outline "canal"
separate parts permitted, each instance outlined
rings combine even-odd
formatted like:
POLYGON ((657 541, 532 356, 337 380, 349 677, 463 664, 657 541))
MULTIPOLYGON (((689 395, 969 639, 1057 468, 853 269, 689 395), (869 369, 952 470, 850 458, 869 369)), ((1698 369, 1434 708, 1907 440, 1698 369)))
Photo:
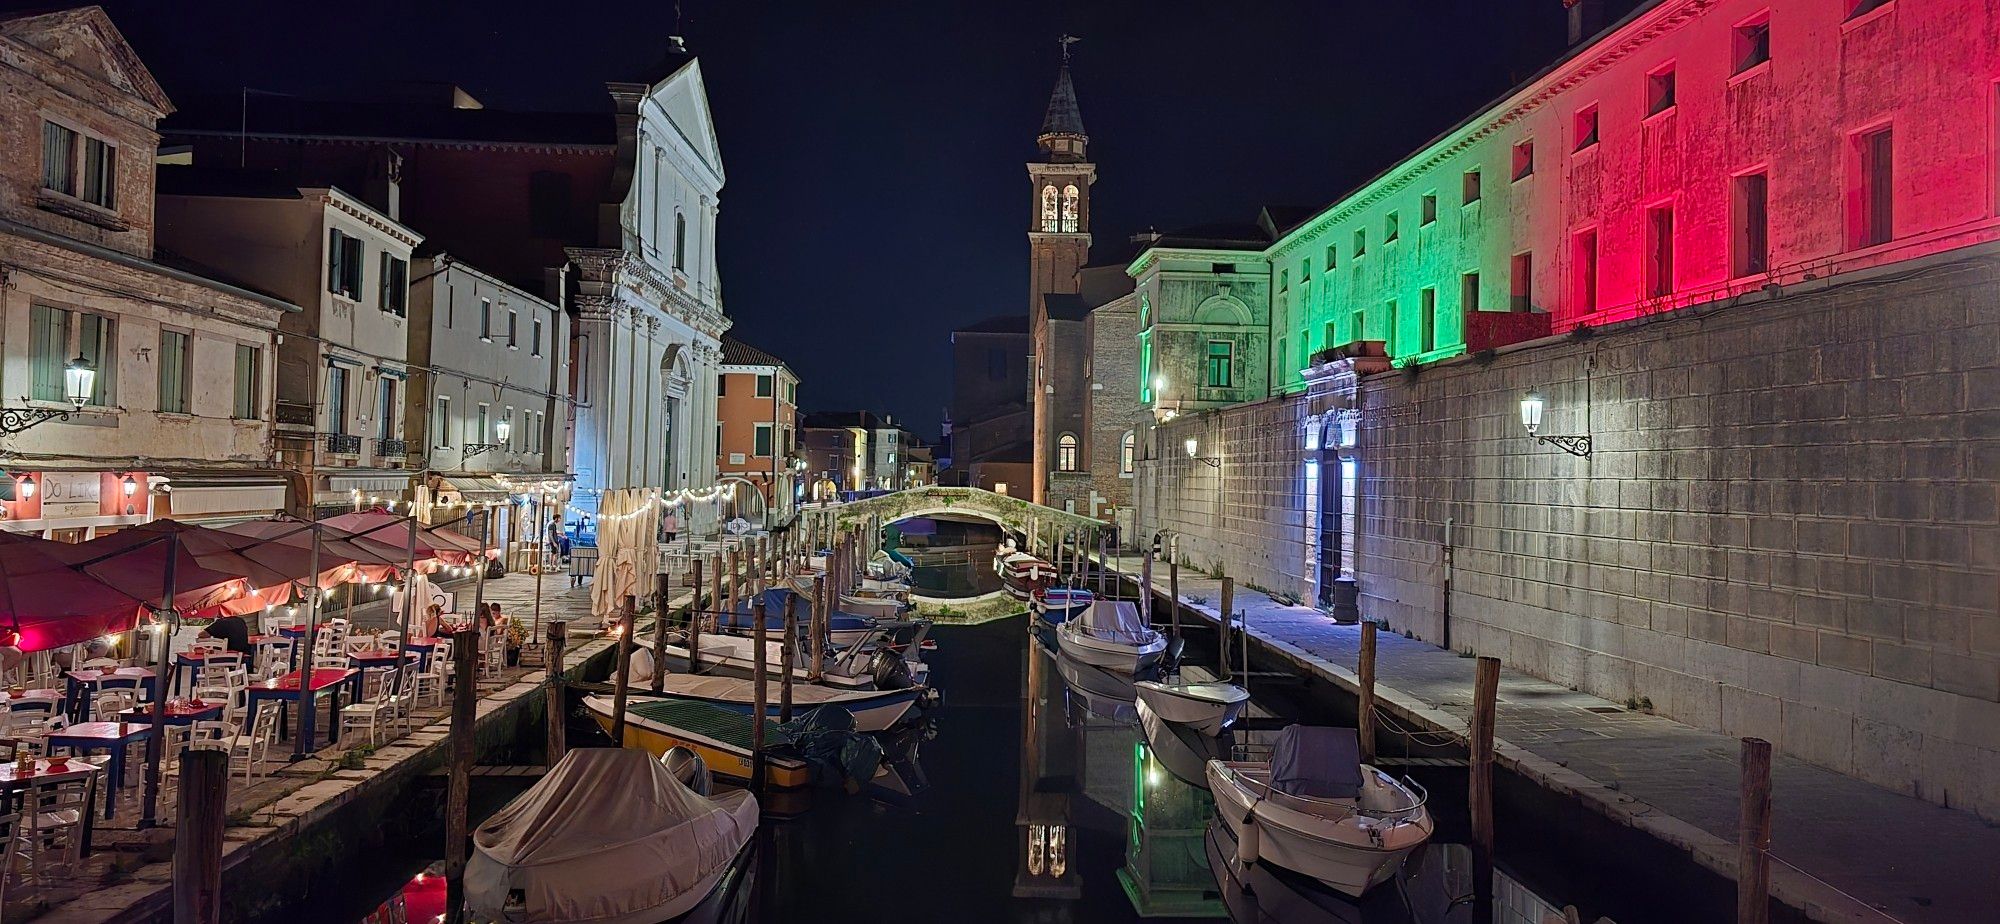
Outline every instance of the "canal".
MULTIPOLYGON (((908 758, 863 792, 815 791, 805 803, 768 800, 754 881, 733 921, 1122 922, 1140 920, 1140 909, 1190 920, 1396 922, 1465 921, 1470 909, 1452 900, 1469 892, 1463 769, 1442 766, 1407 768, 1431 794, 1438 836, 1415 858, 1404 886, 1384 885, 1358 904, 1265 881, 1254 895, 1220 891, 1209 869, 1204 828, 1213 808, 1207 794, 1174 777, 1172 757, 1150 746, 1134 712, 1129 683, 1052 654, 1028 634, 1025 615, 976 626, 938 628, 938 650, 928 654, 946 701, 893 748, 908 758)), ((1641 836, 1606 830, 1544 794, 1512 790, 1503 783, 1498 795, 1502 900, 1528 910, 1578 905, 1586 922, 1603 915, 1621 924, 1728 919, 1730 889, 1641 836)), ((297 900, 273 905, 250 919, 287 924, 426 922, 443 908, 434 865, 440 854, 441 779, 412 790, 383 819, 384 842, 297 900)), ((1266 726, 1288 720, 1351 725, 1337 698, 1303 683, 1275 678, 1251 682, 1266 726)), ((483 817, 527 785, 522 779, 475 778, 474 817, 483 817)), ((578 747, 609 744, 596 728, 573 714, 569 740, 578 747)), ((1212 635, 1190 632, 1188 662, 1213 663, 1212 635)), ((1499 920, 1540 924, 1539 916, 1499 920)))

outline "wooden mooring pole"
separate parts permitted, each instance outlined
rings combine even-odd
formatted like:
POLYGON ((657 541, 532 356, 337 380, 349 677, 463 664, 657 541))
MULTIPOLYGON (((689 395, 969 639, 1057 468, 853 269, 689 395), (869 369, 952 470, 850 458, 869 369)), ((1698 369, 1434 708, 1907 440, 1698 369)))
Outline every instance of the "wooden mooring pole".
POLYGON ((557 620, 545 624, 547 645, 546 654, 548 685, 546 708, 546 762, 551 769, 566 754, 566 734, 565 653, 567 634, 567 621, 557 620))
POLYGON ((830 619, 829 585, 824 575, 813 578, 809 657, 807 668, 809 680, 816 682, 822 678, 825 651, 824 647, 830 619))
POLYGON ((752 772, 751 787, 753 792, 763 793, 765 784, 765 760, 764 749, 766 712, 768 700, 766 661, 767 630, 765 624, 765 602, 759 595, 752 600, 751 611, 754 626, 753 635, 753 709, 751 714, 752 726, 752 772))
POLYGON ((1491 782, 1500 662, 1496 658, 1483 656, 1477 659, 1469 744, 1470 750, 1468 803, 1470 808, 1474 887, 1473 924, 1492 924, 1494 917, 1493 895, 1494 859, 1494 826, 1491 782))
POLYGON ((1357 724, 1357 732, 1362 762, 1372 763, 1376 754, 1375 734, 1375 694, 1377 639, 1377 625, 1371 621, 1364 621, 1361 626, 1360 652, 1357 672, 1359 689, 1357 724))
POLYGON ((790 722, 792 718, 793 702, 793 669, 797 660, 797 611, 798 594, 786 594, 782 622, 783 637, 781 647, 780 722, 790 722))
MULTIPOLYGON (((699 673, 700 641, 705 608, 703 594, 704 588, 703 571, 704 559, 698 557, 693 560, 692 587, 693 597, 690 608, 687 638, 688 664, 688 674, 699 673)), ((664 670, 664 659, 665 651, 661 651, 662 664, 659 669, 664 670)))
POLYGON ((1169 589, 1171 598, 1170 607, 1170 637, 1178 639, 1180 635, 1180 623, 1181 599, 1178 589, 1178 560, 1169 552, 1168 566, 1169 570, 1169 589))
POLYGON ((630 686, 630 666, 636 602, 634 595, 624 595, 621 600, 618 616, 618 631, 613 700, 613 724, 610 734, 616 746, 624 746, 625 712, 630 686))
POLYGON ((1219 675, 1222 680, 1231 680, 1232 674, 1229 646, 1230 626, 1233 615, 1234 582, 1232 577, 1223 576, 1219 591, 1220 619, 1218 626, 1218 641, 1219 675))
POLYGON ((464 896, 463 877, 469 833, 469 795, 471 771, 476 758, 476 738, 475 725, 477 698, 476 668, 480 654, 481 632, 474 627, 454 633, 453 642, 455 690, 450 724, 451 762, 449 767, 446 818, 445 868, 447 879, 447 920, 451 924, 464 922, 464 896))
POLYGON ((226 822, 228 755, 222 751, 192 750, 181 757, 178 783, 180 791, 175 832, 172 871, 173 921, 177 924, 218 924, 221 917, 221 863, 226 822))
POLYGON ((1766 740, 1745 736, 1741 741, 1740 763, 1741 767, 1740 792, 1737 924, 1766 924, 1769 917, 1769 887, 1770 865, 1768 850, 1771 831, 1771 745, 1766 740))
POLYGON ((665 657, 668 640, 668 619, 673 576, 667 573, 658 573, 656 578, 653 644, 653 668, 650 680, 650 687, 653 692, 662 692, 665 672, 665 657))
POLYGON ((1149 625, 1152 623, 1152 598, 1154 591, 1152 583, 1153 565, 1153 553, 1150 542, 1143 553, 1138 604, 1142 621, 1149 625))

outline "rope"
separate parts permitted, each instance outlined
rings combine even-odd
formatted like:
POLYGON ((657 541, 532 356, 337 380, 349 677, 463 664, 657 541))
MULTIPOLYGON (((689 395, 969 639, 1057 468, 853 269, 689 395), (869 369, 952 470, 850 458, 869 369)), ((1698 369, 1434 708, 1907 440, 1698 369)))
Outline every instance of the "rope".
POLYGON ((1372 710, 1378 724, 1392 733, 1400 735, 1418 743, 1433 747, 1462 746, 1469 746, 1469 742, 1465 735, 1447 731, 1425 731, 1408 728, 1397 721, 1378 704, 1372 710))

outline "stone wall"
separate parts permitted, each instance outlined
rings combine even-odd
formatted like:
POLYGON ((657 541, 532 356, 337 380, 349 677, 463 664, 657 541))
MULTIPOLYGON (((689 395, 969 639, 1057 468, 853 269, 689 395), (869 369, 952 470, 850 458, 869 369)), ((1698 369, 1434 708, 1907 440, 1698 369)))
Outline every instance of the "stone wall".
POLYGON ((1302 486, 1304 399, 1272 399, 1205 414, 1181 416, 1141 432, 1136 508, 1141 539, 1162 529, 1178 535, 1178 560, 1208 574, 1225 574, 1252 588, 1296 596, 1300 592, 1305 564, 1302 486), (1186 455, 1185 440, 1196 438, 1198 459, 1186 455))

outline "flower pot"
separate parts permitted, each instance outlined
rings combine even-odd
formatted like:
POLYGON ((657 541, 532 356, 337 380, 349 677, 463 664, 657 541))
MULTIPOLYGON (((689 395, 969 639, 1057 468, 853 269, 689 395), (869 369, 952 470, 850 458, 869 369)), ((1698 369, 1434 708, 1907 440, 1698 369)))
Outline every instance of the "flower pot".
POLYGON ((508 666, 518 666, 521 652, 521 648, 509 647, 506 651, 505 659, 508 666))

